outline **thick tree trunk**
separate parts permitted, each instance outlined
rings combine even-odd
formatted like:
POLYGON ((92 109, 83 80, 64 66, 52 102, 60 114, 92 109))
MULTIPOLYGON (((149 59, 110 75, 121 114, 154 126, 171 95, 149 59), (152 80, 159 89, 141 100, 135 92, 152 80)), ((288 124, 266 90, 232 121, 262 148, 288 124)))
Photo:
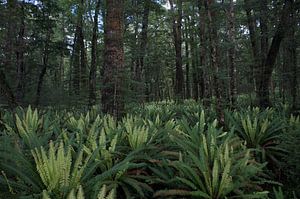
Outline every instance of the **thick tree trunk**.
POLYGON ((173 30, 174 42, 176 54, 176 73, 175 90, 175 94, 177 99, 182 99, 183 97, 184 82, 184 78, 182 66, 182 0, 178 0, 177 5, 177 9, 178 13, 176 15, 173 0, 169 0, 171 8, 173 15, 173 30))
POLYGON ((283 8, 281 17, 275 34, 273 38, 272 43, 267 56, 260 79, 258 91, 257 95, 259 100, 259 103, 261 107, 268 107, 270 106, 269 91, 270 82, 275 63, 279 50, 281 42, 283 39, 287 30, 289 29, 291 25, 291 21, 289 19, 290 14, 292 14, 293 10, 293 0, 286 0, 283 8))
POLYGON ((124 63, 123 35, 124 16, 123 15, 124 4, 124 0, 106 0, 107 11, 106 15, 105 30, 105 36, 104 69, 103 83, 102 94, 102 108, 104 113, 108 113, 120 119, 124 112, 124 97, 123 92, 124 88, 122 88, 123 81, 124 63))
POLYGON ((91 106, 96 104, 96 80, 97 62, 97 42, 98 36, 97 38, 98 28, 98 19, 100 8, 100 6, 101 0, 98 0, 96 5, 94 19, 94 23, 91 48, 91 65, 89 77, 89 105, 91 106))

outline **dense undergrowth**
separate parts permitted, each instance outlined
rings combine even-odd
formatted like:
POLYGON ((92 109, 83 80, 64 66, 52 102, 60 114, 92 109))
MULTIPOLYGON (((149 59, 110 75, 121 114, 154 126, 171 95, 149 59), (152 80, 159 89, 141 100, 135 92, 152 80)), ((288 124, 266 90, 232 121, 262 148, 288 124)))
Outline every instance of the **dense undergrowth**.
POLYGON ((181 105, 160 103, 156 104, 149 104, 144 107, 136 108, 119 122, 107 115, 99 116, 96 108, 84 113, 76 111, 36 110, 29 108, 23 109, 19 108, 13 112, 9 111, 1 111, 0 120, 0 198, 82 199, 139 198, 205 198, 210 199, 233 198, 273 198, 278 199, 299 197, 300 167, 300 122, 299 117, 293 116, 284 108, 261 110, 257 108, 247 108, 236 111, 226 111, 225 118, 222 125, 217 121, 215 112, 211 109, 204 109, 192 101, 181 105))

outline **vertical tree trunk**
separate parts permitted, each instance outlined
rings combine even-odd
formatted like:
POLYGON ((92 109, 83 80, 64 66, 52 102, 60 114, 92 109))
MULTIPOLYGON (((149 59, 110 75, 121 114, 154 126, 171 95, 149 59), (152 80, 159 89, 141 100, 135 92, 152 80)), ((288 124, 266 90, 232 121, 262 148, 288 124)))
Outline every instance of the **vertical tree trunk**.
MULTIPOLYGON (((142 76, 143 76, 144 66, 144 60, 146 53, 147 42, 148 36, 148 26, 149 22, 150 6, 151 1, 149 0, 145 0, 144 4, 144 8, 142 22, 142 29, 140 41, 140 52, 137 54, 139 54, 138 63, 136 70, 136 78, 137 82, 139 82, 138 89, 139 93, 140 91, 143 96, 144 93, 144 82, 142 76)), ((143 97, 141 98, 143 102, 143 97)))
MULTIPOLYGON (((189 27, 188 20, 189 19, 185 19, 185 32, 184 36, 185 40, 185 48, 186 64, 185 63, 186 69, 186 79, 185 88, 186 86, 185 93, 185 98, 188 99, 191 97, 190 82, 190 56, 189 39, 189 27)), ((188 16, 186 17, 188 18, 188 16)))
POLYGON ((175 90, 175 94, 177 99, 182 99, 183 97, 184 82, 184 78, 182 66, 182 0, 178 0, 177 3, 177 8, 178 14, 175 13, 175 10, 173 0, 169 0, 171 8, 173 15, 173 32, 174 40, 176 55, 176 75, 175 90))
POLYGON ((91 65, 89 77, 89 104, 90 106, 95 105, 96 101, 96 78, 97 64, 96 59, 97 61, 97 42, 98 36, 97 38, 98 28, 98 19, 100 8, 100 6, 101 0, 98 0, 96 4, 94 19, 94 23, 91 48, 91 65))
POLYGON ((22 2, 21 7, 21 13, 20 20, 21 20, 19 32, 17 40, 16 58, 17 70, 17 82, 16 99, 19 104, 22 104, 24 96, 25 88, 25 71, 24 54, 25 44, 24 40, 25 34, 25 21, 24 16, 25 18, 24 11, 24 6, 22 2))
POLYGON ((211 67, 213 71, 214 93, 215 91, 216 101, 216 109, 218 116, 219 121, 222 122, 224 118, 222 107, 221 96, 221 90, 219 76, 218 78, 219 72, 219 64, 220 64, 219 60, 218 35, 215 22, 216 20, 216 9, 211 9, 212 6, 215 2, 215 0, 206 0, 205 2, 205 6, 207 11, 208 23, 209 34, 211 59, 211 67))
POLYGON ((192 17, 191 21, 188 20, 190 32, 190 39, 191 53, 190 51, 191 56, 192 74, 192 98, 196 101, 200 100, 199 99, 199 76, 198 74, 199 72, 197 64, 197 57, 195 41, 195 34, 193 30, 194 30, 194 21, 192 17))
POLYGON ((87 85, 87 74, 86 61, 87 63, 86 56, 84 40, 83 25, 84 4, 84 0, 81 0, 78 8, 78 12, 76 28, 74 42, 74 46, 72 58, 73 64, 73 82, 74 94, 79 95, 84 88, 84 91, 87 85))
POLYGON ((13 93, 6 80, 5 74, 4 74, 2 70, 0 70, 0 92, 1 96, 3 96, 7 99, 8 105, 12 108, 13 108, 18 105, 15 99, 15 97, 13 93))
POLYGON ((124 18, 123 14, 124 4, 124 0, 106 0, 107 9, 105 27, 105 36, 104 43, 105 41, 104 64, 104 70, 102 94, 102 108, 104 113, 108 113, 120 119, 124 112, 124 98, 122 84, 124 68, 124 60, 123 37, 123 32, 124 18))
POLYGON ((296 32, 295 25, 296 27, 296 22, 294 14, 293 13, 290 17, 290 21, 292 22, 292 27, 287 31, 287 35, 284 43, 283 58, 283 66, 282 70, 283 76, 282 84, 284 89, 282 89, 283 91, 283 96, 285 100, 285 95, 288 90, 292 98, 292 106, 293 110, 296 110, 297 108, 298 85, 298 79, 297 58, 297 44, 295 36, 296 32))
POLYGON ((251 45, 252 49, 252 53, 254 60, 254 62, 252 66, 251 67, 251 75, 250 79, 254 80, 254 82, 252 82, 254 87, 254 90, 257 91, 259 82, 259 77, 261 72, 259 69, 261 65, 261 63, 259 60, 259 50, 257 38, 258 38, 256 30, 256 20, 254 16, 252 15, 253 9, 251 8, 251 4, 249 0, 244 0, 245 5, 245 9, 247 17, 247 20, 250 37, 251 45))
POLYGON ((9 76, 10 76, 12 71, 14 68, 14 56, 16 49, 16 42, 15 40, 17 36, 16 27, 18 24, 18 18, 19 18, 17 13, 18 9, 17 10, 18 5, 16 4, 18 4, 16 0, 8 0, 7 3, 6 13, 2 16, 7 18, 6 23, 6 31, 4 53, 4 58, 3 62, 5 73, 9 76))
POLYGON ((231 43, 231 45, 229 51, 229 63, 230 67, 229 71, 230 79, 230 97, 231 105, 234 106, 235 106, 237 96, 236 79, 236 73, 237 71, 235 63, 235 39, 235 18, 234 5, 233 0, 230 0, 230 6, 228 14, 229 24, 229 40, 231 43))
MULTIPOLYGON (((209 95, 205 85, 205 82, 209 82, 209 79, 204 77, 204 72, 206 69, 206 45, 205 26, 205 11, 202 9, 203 5, 203 0, 198 0, 198 5, 200 24, 199 36, 200 38, 200 68, 201 66, 200 76, 199 81, 200 79, 201 98, 208 101, 209 95)), ((209 83, 207 83, 207 86, 209 86, 209 83)))

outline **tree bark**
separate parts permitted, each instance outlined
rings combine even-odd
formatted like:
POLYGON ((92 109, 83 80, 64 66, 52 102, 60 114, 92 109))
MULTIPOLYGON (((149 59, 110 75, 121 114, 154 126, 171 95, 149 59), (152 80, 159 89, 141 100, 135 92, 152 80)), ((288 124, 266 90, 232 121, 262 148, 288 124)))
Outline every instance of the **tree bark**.
POLYGON ((176 15, 175 11, 174 4, 173 0, 169 0, 173 17, 173 31, 174 41, 176 56, 176 73, 175 90, 175 94, 177 99, 183 99, 184 79, 183 71, 182 66, 182 0, 178 0, 177 5, 177 9, 178 13, 176 15))
MULTIPOLYGON (((144 60, 146 53, 147 46, 148 32, 149 19, 150 9, 150 5, 151 1, 149 0, 145 0, 144 4, 144 8, 142 22, 142 28, 140 42, 140 49, 138 61, 138 64, 136 68, 136 81, 139 82, 138 88, 138 92, 141 92, 142 96, 144 93, 144 83, 143 78, 144 64, 144 60)), ((143 96, 141 99, 142 99, 143 102, 143 96)))
POLYGON ((20 21, 21 19, 20 27, 17 40, 16 58, 17 70, 17 82, 16 99, 19 104, 22 104, 24 98, 25 90, 25 70, 24 55, 25 43, 24 39, 25 35, 25 20, 24 7, 23 3, 19 6, 21 6, 21 14, 20 21))
MULTIPOLYGON (((185 19, 185 32, 184 36, 185 40, 185 48, 186 64, 185 63, 186 69, 186 77, 185 82, 186 80, 185 87, 185 98, 188 99, 191 97, 190 80, 190 59, 189 36, 189 28, 188 19, 185 19)), ((187 18, 189 17, 188 15, 187 18)))
POLYGON ((200 91, 201 89, 200 96, 203 100, 204 98, 205 105, 209 97, 208 91, 206 88, 205 82, 208 82, 207 85, 208 87, 209 85, 209 81, 207 77, 206 79, 204 76, 206 68, 206 42, 205 27, 206 29, 205 20, 205 8, 204 10, 202 9, 203 5, 203 0, 198 0, 198 5, 200 24, 199 36, 200 38, 200 68, 199 76, 200 91))
POLYGON ((258 97, 260 106, 266 108, 264 107, 268 107, 271 105, 269 97, 269 92, 270 82, 275 63, 276 59, 277 56, 279 51, 280 45, 285 35, 286 31, 290 28, 291 24, 291 22, 289 19, 289 15, 292 14, 293 10, 293 0, 286 0, 284 5, 279 23, 275 34, 272 41, 263 69, 262 74, 260 78, 259 86, 257 95, 258 97))
POLYGON ((42 69, 39 75, 37 89, 36 93, 35 106, 38 106, 40 103, 41 93, 44 80, 44 78, 46 74, 48 66, 49 54, 49 44, 51 37, 51 28, 49 27, 46 37, 46 40, 44 42, 43 62, 42 69))
POLYGON ((87 63, 86 56, 84 40, 83 25, 84 0, 81 0, 78 8, 78 12, 76 28, 74 41, 73 58, 72 56, 73 62, 73 82, 74 94, 79 95, 84 88, 84 91, 87 85, 87 74, 86 61, 87 63))
POLYGON ((120 119, 124 113, 124 88, 122 88, 123 80, 122 74, 124 71, 124 57, 123 40, 124 10, 124 0, 106 0, 107 10, 106 17, 104 47, 105 45, 104 60, 104 70, 102 94, 102 109, 104 113, 108 113, 120 119))
POLYGON ((237 76, 236 75, 237 71, 235 63, 235 55, 236 57, 235 48, 236 43, 235 36, 235 18, 234 5, 233 0, 230 0, 229 13, 228 11, 229 29, 229 40, 231 43, 231 45, 229 49, 229 64, 230 70, 229 68, 230 82, 230 98, 231 104, 234 108, 236 102, 237 94, 236 81, 237 76))
POLYGON ((218 35, 215 22, 216 20, 216 9, 211 9, 212 5, 216 2, 213 0, 206 0, 205 2, 205 6, 207 11, 208 23, 209 34, 211 59, 211 67, 213 71, 214 93, 215 91, 216 101, 216 109, 218 116, 219 121, 222 122, 224 118, 224 114, 222 109, 221 94, 220 80, 218 76, 219 76, 219 65, 220 63, 219 58, 218 35))
POLYGON ((16 101, 15 97, 11 89, 6 80, 5 74, 0 69, 0 94, 6 98, 9 106, 12 108, 16 107, 18 105, 16 101))
POLYGON ((101 0, 98 0, 96 4, 94 19, 94 22, 91 49, 91 65, 89 77, 89 105, 91 106, 96 104, 96 80, 97 62, 97 42, 98 36, 97 38, 98 28, 98 19, 100 8, 101 0))
POLYGON ((250 81, 253 80, 255 81, 253 82, 254 90, 257 91, 259 84, 260 69, 261 63, 259 59, 259 49, 258 42, 257 37, 258 39, 256 28, 256 20, 252 12, 254 12, 252 8, 251 9, 251 4, 249 0, 244 0, 248 26, 250 37, 252 53, 254 60, 254 62, 252 66, 251 67, 251 74, 250 81))

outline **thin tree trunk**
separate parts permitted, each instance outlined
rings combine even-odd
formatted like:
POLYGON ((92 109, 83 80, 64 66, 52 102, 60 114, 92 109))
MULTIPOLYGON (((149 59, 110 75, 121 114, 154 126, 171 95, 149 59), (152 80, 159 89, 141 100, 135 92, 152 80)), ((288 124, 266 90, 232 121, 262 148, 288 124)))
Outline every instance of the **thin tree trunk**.
POLYGON ((79 95, 84 88, 84 91, 87 85, 87 74, 86 61, 87 63, 86 56, 83 29, 83 20, 84 4, 84 0, 81 0, 78 8, 78 12, 76 28, 75 36, 74 41, 74 46, 72 59, 73 63, 73 80, 74 94, 79 95))
POLYGON ((212 5, 216 2, 213 0, 206 0, 205 2, 205 6, 207 11, 208 21, 209 21, 208 26, 209 31, 210 29, 209 36, 210 41, 211 61, 211 66, 214 73, 213 75, 214 89, 215 94, 216 98, 216 109, 218 116, 219 121, 222 122, 224 118, 222 107, 221 97, 221 93, 220 80, 218 76, 219 72, 219 60, 218 35, 215 22, 216 20, 216 9, 211 9, 212 5))
POLYGON ((89 77, 89 105, 91 106, 96 104, 96 82, 97 60, 97 42, 98 36, 97 38, 98 28, 98 19, 100 8, 100 6, 101 0, 98 0, 96 5, 94 19, 94 23, 92 40, 91 61, 91 65, 89 77))
POLYGON ((177 9, 178 13, 176 15, 173 0, 169 0, 171 8, 173 15, 173 32, 174 40, 176 55, 176 73, 175 90, 175 94, 177 99, 182 99, 183 97, 184 82, 184 78, 182 66, 182 0, 178 0, 177 3, 177 9))
POLYGON ((16 99, 18 103, 22 104, 25 92, 25 71, 24 54, 25 44, 24 40, 25 34, 25 21, 24 16, 25 18, 24 11, 24 6, 22 2, 21 9, 21 22, 18 36, 17 43, 16 55, 17 73, 17 82, 16 99))
POLYGON ((229 51, 229 64, 230 70, 229 68, 230 82, 230 98, 231 104, 234 108, 236 101, 237 96, 236 79, 236 73, 237 71, 235 63, 235 39, 235 18, 234 5, 233 0, 230 0, 230 6, 228 14, 229 24, 229 39, 231 43, 231 45, 229 51))
POLYGON ((187 100, 188 99, 191 97, 190 82, 190 56, 189 39, 189 27, 187 20, 188 21, 186 18, 185 23, 185 48, 186 64, 186 84, 185 82, 186 88, 186 92, 185 96, 187 100))
POLYGON ((297 108, 298 85, 298 80, 297 55, 297 44, 295 36, 296 31, 295 29, 296 23, 294 14, 290 15, 290 20, 293 22, 292 26, 287 33, 287 35, 284 43, 283 62, 283 70, 282 68, 283 78, 282 83, 284 90, 282 91, 289 91, 292 98, 292 106, 293 110, 296 110, 297 108), (285 85, 286 80, 289 80, 287 85, 286 83, 285 85))
POLYGON ((253 80, 255 81, 253 82, 254 90, 257 91, 258 87, 260 73, 259 66, 261 66, 261 62, 259 60, 259 50, 257 38, 258 38, 256 30, 256 20, 252 12, 254 12, 252 8, 251 9, 251 4, 249 0, 244 0, 245 5, 245 9, 247 17, 247 21, 249 30, 250 37, 252 50, 252 54, 254 59, 254 62, 252 66, 251 67, 251 74, 250 81, 253 80))
POLYGON ((46 74, 48 66, 49 54, 49 44, 51 37, 51 29, 50 27, 47 33, 46 40, 44 44, 43 61, 43 66, 38 79, 37 91, 36 92, 35 106, 38 106, 40 103, 41 93, 44 80, 44 78, 46 74))
MULTIPOLYGON (((142 22, 142 30, 141 35, 140 48, 138 64, 136 70, 136 78, 137 82, 139 82, 138 88, 139 92, 141 92, 142 96, 144 93, 144 83, 143 78, 144 64, 144 60, 146 53, 147 43, 148 35, 149 13, 150 15, 150 5, 151 1, 149 0, 145 0, 144 5, 143 17, 142 22)), ((141 99, 143 102, 143 97, 141 99)))
MULTIPOLYGON (((205 26, 205 13, 204 9, 202 12, 203 2, 202 0, 198 0, 198 5, 200 24, 199 36, 200 38, 200 64, 201 70, 199 75, 200 75, 199 81, 200 79, 200 86, 201 92, 200 97, 206 101, 209 97, 209 95, 205 85, 205 81, 208 81, 208 78, 205 78, 204 75, 205 74, 204 72, 206 69, 206 45, 205 26)), ((210 84, 206 85, 209 86, 209 85, 210 84)))
POLYGON ((124 4, 124 0, 106 0, 107 11, 106 15, 105 32, 105 39, 104 66, 104 70, 102 96, 102 108, 104 113, 108 113, 120 119, 124 112, 124 98, 122 85, 123 81, 122 73, 124 72, 124 60, 123 37, 123 32, 124 18, 123 14, 124 4))
POLYGON ((16 49, 16 43, 15 39, 17 36, 16 27, 18 19, 17 10, 18 12, 17 5, 17 1, 15 0, 8 0, 7 2, 7 6, 5 14, 3 15, 2 16, 7 18, 6 33, 4 52, 4 58, 3 62, 5 73, 6 71, 7 76, 11 76, 12 69, 14 69, 14 56, 16 49))
POLYGON ((190 22, 188 19, 188 21, 190 28, 190 39, 191 53, 190 51, 191 56, 192 72, 192 98, 196 101, 200 100, 199 99, 199 76, 198 74, 199 72, 196 59, 197 59, 196 47, 195 42, 195 35, 193 29, 195 24, 193 18, 192 18, 190 22))

